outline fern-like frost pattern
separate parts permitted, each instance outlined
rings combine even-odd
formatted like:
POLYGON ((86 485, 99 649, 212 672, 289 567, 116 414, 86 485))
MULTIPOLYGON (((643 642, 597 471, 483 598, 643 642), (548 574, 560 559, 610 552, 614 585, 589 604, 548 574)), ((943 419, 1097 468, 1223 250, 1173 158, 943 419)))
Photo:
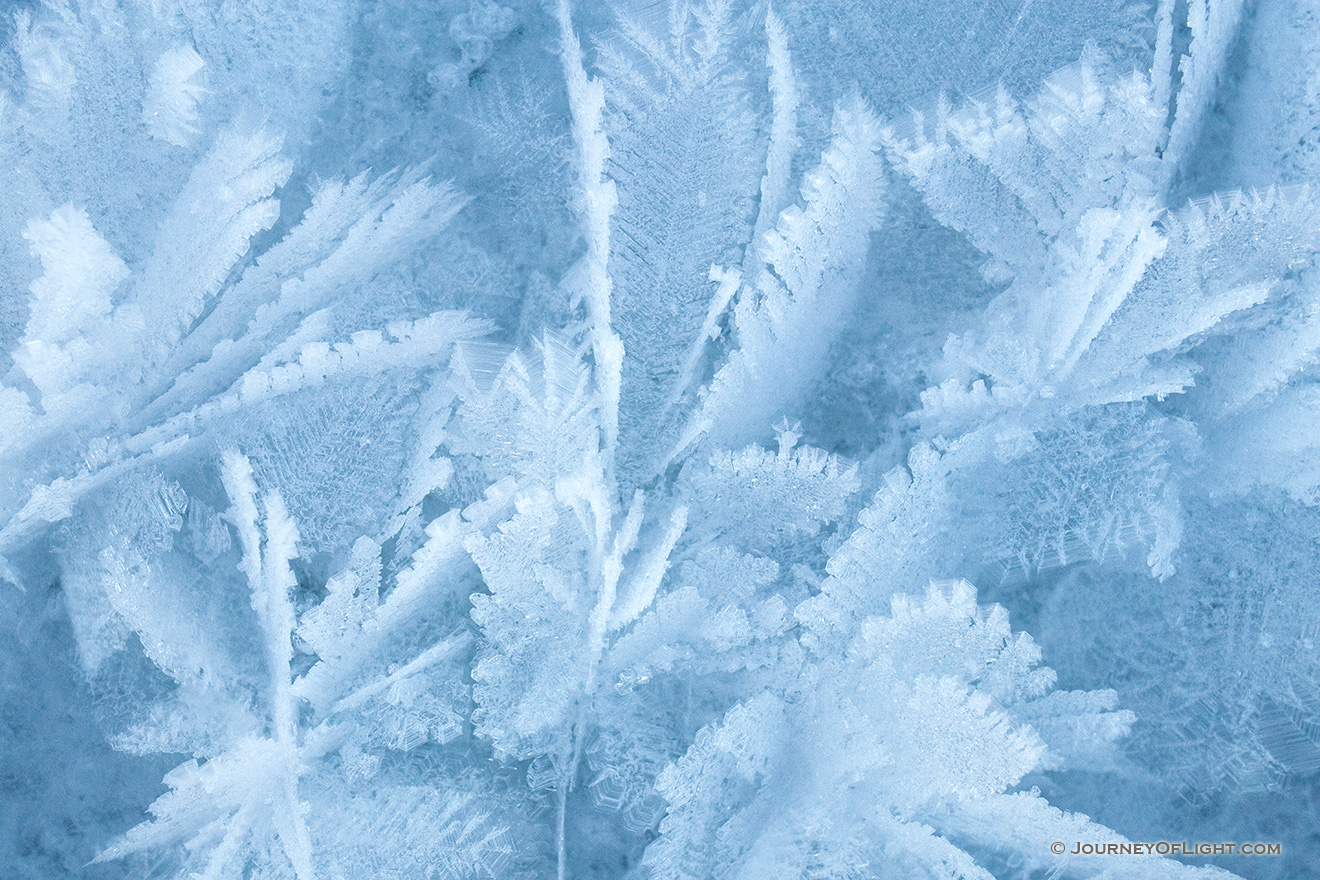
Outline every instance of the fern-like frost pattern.
POLYGON ((1314 875, 1320 817, 1320 551, 1320 7, 1315 0, 853 4, 836 0, 443 0, 39 1, 12 5, 0 55, 0 615, 0 876, 265 880, 715 880, 1300 878, 1314 875), (1210 845, 1182 854, 1147 846, 1163 840, 1210 845), (1275 847, 1252 857, 1225 844, 1275 847))

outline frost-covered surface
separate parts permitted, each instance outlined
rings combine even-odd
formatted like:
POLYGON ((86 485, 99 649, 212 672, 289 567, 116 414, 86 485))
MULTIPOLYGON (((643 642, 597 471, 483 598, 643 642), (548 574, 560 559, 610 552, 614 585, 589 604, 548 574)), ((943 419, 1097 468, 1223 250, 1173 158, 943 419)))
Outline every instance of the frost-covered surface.
POLYGON ((39 1, 7 11, 0 82, 0 579, 0 876, 18 878, 655 878, 1303 878, 1320 864, 1320 174, 1320 6, 1310 0, 975 2, 441 0, 39 1), (1279 843, 1277 856, 1072 856, 1074 843, 1279 843))

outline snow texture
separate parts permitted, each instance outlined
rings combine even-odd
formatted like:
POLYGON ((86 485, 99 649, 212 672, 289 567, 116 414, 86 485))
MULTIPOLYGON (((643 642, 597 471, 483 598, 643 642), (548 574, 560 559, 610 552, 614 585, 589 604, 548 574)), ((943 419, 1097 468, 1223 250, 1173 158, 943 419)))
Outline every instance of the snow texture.
POLYGON ((1312 877, 1320 848, 1320 5, 1313 0, 895 0, 880 5, 833 0, 155 0, 19 0, 4 9, 0 71, 0 617, 0 877, 240 880, 770 880, 1312 877), (1145 851, 1160 841, 1278 845, 1273 853, 1145 851))

